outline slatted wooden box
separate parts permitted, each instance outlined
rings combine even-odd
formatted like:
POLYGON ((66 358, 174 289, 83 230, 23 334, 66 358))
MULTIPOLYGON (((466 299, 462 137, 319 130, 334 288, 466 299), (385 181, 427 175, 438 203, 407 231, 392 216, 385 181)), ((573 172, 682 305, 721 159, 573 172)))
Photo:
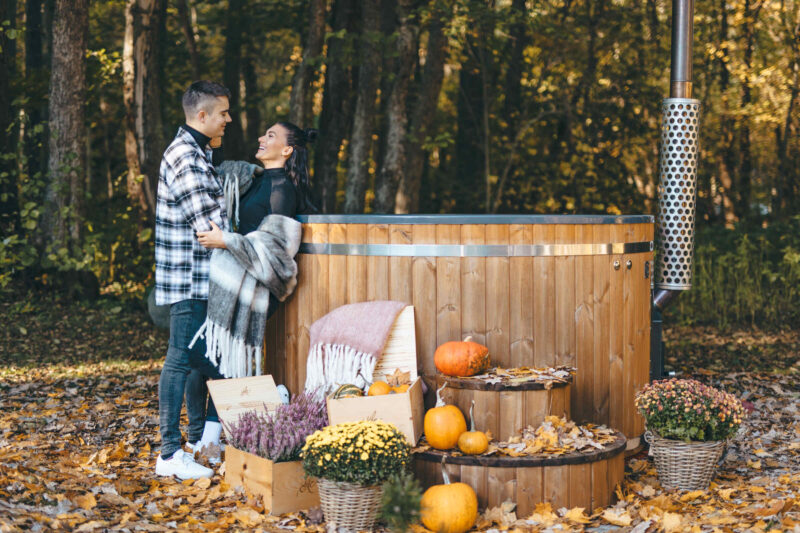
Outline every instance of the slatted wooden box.
POLYGON ((394 424, 404 434, 411 445, 415 446, 423 434, 424 406, 423 384, 417 373, 416 356, 416 342, 414 326, 414 306, 407 306, 398 316, 390 333, 383 351, 377 362, 373 375, 373 380, 383 380, 384 376, 393 374, 397 369, 409 373, 412 384, 406 392, 377 396, 334 399, 328 397, 327 404, 329 423, 333 425, 344 422, 377 419, 394 424))
MULTIPOLYGON (((281 462, 274 462, 228 445, 225 450, 225 481, 232 487, 244 487, 246 492, 262 499, 265 511, 275 515, 314 507, 320 504, 316 480, 305 476, 301 461, 281 462)), ((238 420, 240 414, 247 411, 268 412, 273 410, 281 400, 272 376, 266 375, 254 377, 208 381, 208 387, 217 409, 228 439, 227 426, 238 420)))

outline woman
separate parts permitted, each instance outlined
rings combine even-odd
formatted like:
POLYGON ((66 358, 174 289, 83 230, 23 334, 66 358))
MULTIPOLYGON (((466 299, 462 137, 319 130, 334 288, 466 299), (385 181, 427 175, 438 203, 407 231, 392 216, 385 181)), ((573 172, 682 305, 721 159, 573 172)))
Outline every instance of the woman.
MULTIPOLYGON (((259 146, 255 156, 263 165, 265 171, 247 177, 247 189, 240 195, 233 193, 228 206, 234 231, 240 235, 246 235, 259 229, 266 220, 267 216, 272 214, 293 218, 298 214, 318 212, 311 202, 308 168, 308 145, 316 139, 316 130, 304 130, 289 122, 278 122, 269 128, 263 137, 258 138, 259 146)), ((209 397, 205 425, 202 436, 198 442, 190 445, 196 451, 213 444, 218 444, 222 428, 212 401, 209 397)), ((205 358, 205 345, 201 343, 202 360, 197 363, 199 371, 192 371, 187 387, 205 387, 206 376, 216 379, 224 377, 219 371, 209 370, 209 360, 205 358)), ((226 248, 226 233, 212 223, 212 230, 197 233, 200 244, 207 248, 226 248)), ((277 309, 280 301, 270 290, 266 318, 270 317, 277 309)), ((235 239, 229 234, 229 242, 235 239)))

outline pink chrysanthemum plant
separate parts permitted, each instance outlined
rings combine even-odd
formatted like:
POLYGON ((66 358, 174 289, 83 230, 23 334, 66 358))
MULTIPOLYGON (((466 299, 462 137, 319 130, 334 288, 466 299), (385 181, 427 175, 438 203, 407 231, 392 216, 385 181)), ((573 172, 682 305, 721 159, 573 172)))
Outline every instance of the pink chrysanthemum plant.
POLYGON ((687 441, 718 441, 732 437, 737 431, 745 415, 741 401, 733 395, 691 379, 673 379, 658 381, 648 384, 636 394, 635 405, 645 419, 648 430, 663 438, 687 441))

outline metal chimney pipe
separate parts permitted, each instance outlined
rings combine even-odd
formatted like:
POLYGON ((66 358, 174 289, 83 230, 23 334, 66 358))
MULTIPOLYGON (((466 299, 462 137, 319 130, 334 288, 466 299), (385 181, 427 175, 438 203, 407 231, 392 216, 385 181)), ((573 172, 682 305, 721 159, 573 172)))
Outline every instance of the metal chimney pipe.
POLYGON ((658 222, 660 245, 659 261, 653 303, 658 310, 663 310, 679 291, 688 290, 691 286, 696 206, 696 192, 698 149, 698 133, 700 102, 692 98, 692 43, 694 0, 673 0, 670 96, 662 102, 662 130, 660 162, 659 211, 658 222))
POLYGON ((662 339, 662 312, 680 292, 691 288, 696 207, 696 191, 700 102, 692 98, 692 57, 694 0, 673 0, 670 90, 669 95, 662 103, 662 134, 660 152, 660 169, 658 234, 660 245, 651 319, 651 379, 661 379, 664 375, 664 351, 662 339))

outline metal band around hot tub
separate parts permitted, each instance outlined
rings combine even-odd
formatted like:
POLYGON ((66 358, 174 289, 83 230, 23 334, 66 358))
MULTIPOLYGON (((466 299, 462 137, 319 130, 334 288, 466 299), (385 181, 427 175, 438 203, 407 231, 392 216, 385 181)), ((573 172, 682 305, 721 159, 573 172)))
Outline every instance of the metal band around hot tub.
POLYGON ((339 243, 301 243, 299 253, 314 255, 413 257, 546 257, 569 256, 589 256, 645 253, 653 251, 653 241, 599 244, 562 244, 528 245, 524 244, 506 245, 434 244, 361 244, 339 243))

